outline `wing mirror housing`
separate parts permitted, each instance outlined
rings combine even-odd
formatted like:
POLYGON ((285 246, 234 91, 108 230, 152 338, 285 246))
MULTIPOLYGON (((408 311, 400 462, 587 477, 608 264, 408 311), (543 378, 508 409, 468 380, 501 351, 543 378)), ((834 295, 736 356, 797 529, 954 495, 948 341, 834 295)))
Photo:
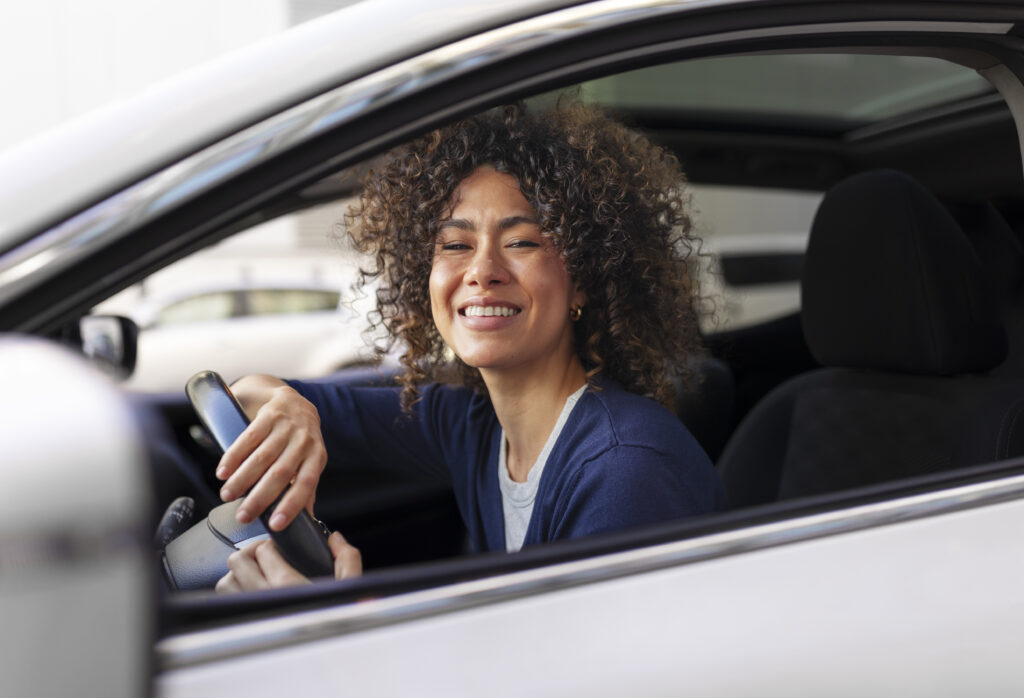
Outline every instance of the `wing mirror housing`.
POLYGON ((129 318, 117 315, 88 315, 81 318, 62 332, 62 340, 78 350, 97 368, 106 375, 118 381, 128 378, 134 371, 136 363, 139 331, 137 324, 129 318))
POLYGON ((0 635, 0 670, 4 695, 82 695, 118 698, 151 694, 151 648, 154 635, 155 603, 149 530, 151 511, 150 470, 143 423, 120 390, 74 352, 53 342, 15 335, 0 335, 0 370, 4 399, 0 404, 0 422, 3 426, 3 462, 0 472, 0 610, 5 630, 0 635))

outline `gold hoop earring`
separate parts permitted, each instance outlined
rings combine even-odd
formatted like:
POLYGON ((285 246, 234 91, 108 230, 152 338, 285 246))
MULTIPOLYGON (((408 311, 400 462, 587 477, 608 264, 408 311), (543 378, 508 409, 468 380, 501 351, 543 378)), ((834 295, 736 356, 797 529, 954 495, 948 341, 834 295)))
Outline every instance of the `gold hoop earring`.
POLYGON ((572 322, 576 322, 580 320, 582 313, 582 306, 575 306, 570 309, 569 313, 569 317, 572 322))

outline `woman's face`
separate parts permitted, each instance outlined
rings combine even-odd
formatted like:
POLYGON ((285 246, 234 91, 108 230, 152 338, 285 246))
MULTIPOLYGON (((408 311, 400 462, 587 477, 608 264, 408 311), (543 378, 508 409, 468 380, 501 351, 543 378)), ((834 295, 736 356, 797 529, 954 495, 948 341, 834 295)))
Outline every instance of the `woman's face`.
POLYGON ((429 284, 433 319, 444 340, 463 361, 484 371, 557 369, 574 359, 569 311, 573 305, 582 305, 583 297, 576 289, 555 247, 541 233, 536 214, 520 190, 515 177, 482 166, 461 182, 453 197, 450 216, 439 224, 429 284))

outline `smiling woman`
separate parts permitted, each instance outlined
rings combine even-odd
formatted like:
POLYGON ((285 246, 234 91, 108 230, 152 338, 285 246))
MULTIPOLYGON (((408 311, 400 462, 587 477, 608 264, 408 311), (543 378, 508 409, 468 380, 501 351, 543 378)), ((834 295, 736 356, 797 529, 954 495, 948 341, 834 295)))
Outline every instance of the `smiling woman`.
MULTIPOLYGON (((253 422, 221 460, 222 498, 229 500, 252 488, 237 513, 243 522, 263 512, 290 481, 294 483, 274 512, 270 527, 283 528, 303 506, 312 507, 316 484, 330 452, 333 467, 351 461, 423 471, 452 485, 474 549, 518 551, 523 546, 617 530, 713 511, 723 505, 722 486, 705 452, 664 404, 697 343, 687 256, 690 250, 689 221, 682 198, 683 177, 676 159, 593 109, 569 103, 534 113, 517 104, 456 123, 396 149, 380 170, 369 175, 361 200, 349 213, 349 231, 357 246, 377 260, 362 276, 378 286, 377 322, 404 345, 402 388, 363 388, 250 376, 234 386, 253 422), (455 355, 456 386, 435 382, 452 369, 448 351, 455 355)), ((257 588, 301 580, 264 541, 234 555, 219 590, 257 588)), ((338 537, 332 540, 339 578, 359 573, 354 550, 338 537)))

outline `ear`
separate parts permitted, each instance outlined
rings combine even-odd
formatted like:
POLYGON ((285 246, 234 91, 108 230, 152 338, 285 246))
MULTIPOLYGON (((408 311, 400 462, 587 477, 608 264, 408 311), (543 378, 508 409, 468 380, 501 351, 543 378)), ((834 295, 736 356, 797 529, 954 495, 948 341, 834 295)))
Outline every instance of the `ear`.
POLYGON ((575 290, 570 303, 570 307, 582 307, 586 305, 587 299, 585 292, 577 286, 575 290))

